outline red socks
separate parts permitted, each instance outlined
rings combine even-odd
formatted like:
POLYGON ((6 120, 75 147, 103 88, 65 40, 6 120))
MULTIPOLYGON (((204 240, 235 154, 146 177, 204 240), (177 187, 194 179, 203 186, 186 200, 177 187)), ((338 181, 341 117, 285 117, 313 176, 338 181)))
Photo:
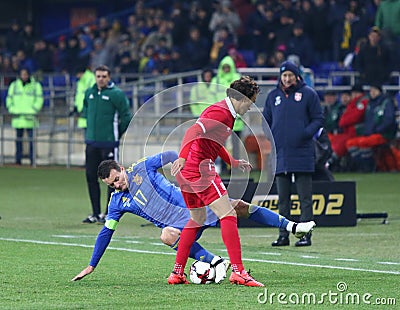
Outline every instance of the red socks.
POLYGON ((184 273, 184 269, 186 265, 190 252, 190 250, 194 242, 195 242, 196 236, 201 227, 201 226, 191 219, 190 219, 183 230, 180 236, 180 239, 176 256, 176 259, 174 268, 174 272, 181 275, 184 273))
POLYGON ((220 219, 221 232, 222 238, 228 252, 229 257, 231 261, 233 272, 240 272, 244 269, 242 261, 241 250, 240 239, 237 226, 237 218, 234 216, 227 216, 220 219))

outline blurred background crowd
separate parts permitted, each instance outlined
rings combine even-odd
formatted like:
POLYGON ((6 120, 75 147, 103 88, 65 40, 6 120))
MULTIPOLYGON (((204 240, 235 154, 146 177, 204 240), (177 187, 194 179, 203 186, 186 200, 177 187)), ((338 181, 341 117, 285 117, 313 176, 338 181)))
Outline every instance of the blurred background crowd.
POLYGON ((400 64, 397 60, 400 53, 400 19, 396 18, 400 11, 400 1, 382 0, 252 0, 155 1, 149 6, 147 1, 131 1, 131 9, 124 14, 99 16, 92 22, 87 22, 78 27, 51 32, 40 28, 34 20, 23 21, 12 19, 1 46, 0 73, 17 73, 22 66, 33 72, 66 72, 73 75, 78 68, 87 67, 93 69, 100 64, 106 64, 115 72, 161 74, 199 69, 209 66, 215 68, 224 56, 229 55, 235 60, 236 67, 277 67, 290 55, 297 55, 299 63, 317 72, 328 63, 336 69, 363 71, 362 83, 370 84, 368 72, 380 71, 373 77, 381 83, 390 83, 390 72, 399 69, 400 64), (371 30, 377 35, 370 39, 371 30), (373 56, 374 62, 369 61, 373 56), (364 57, 357 57, 361 53, 364 57))

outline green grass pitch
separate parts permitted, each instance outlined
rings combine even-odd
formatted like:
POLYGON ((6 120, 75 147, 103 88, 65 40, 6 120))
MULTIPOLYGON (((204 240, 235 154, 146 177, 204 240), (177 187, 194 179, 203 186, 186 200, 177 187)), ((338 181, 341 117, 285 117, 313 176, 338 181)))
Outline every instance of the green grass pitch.
MULTIPOLYGON (((254 288, 233 286, 226 279, 222 284, 175 286, 167 286, 167 278, 173 266, 175 252, 160 243, 160 230, 132 215, 125 215, 120 224, 108 249, 94 273, 78 282, 70 282, 71 278, 81 271, 89 262, 96 236, 102 226, 96 225, 84 225, 80 222, 90 211, 84 173, 83 169, 0 167, 0 309, 263 309, 292 308, 299 309, 320 308, 369 309, 378 304, 384 309, 400 308, 400 252, 399 248, 400 226, 400 174, 336 174, 336 180, 355 180, 357 184, 357 211, 361 213, 385 211, 389 213, 388 224, 382 225, 379 219, 363 219, 354 227, 317 227, 313 236, 313 247, 297 248, 293 246, 295 239, 291 237, 291 247, 273 248, 269 245, 277 236, 276 228, 240 228, 244 266, 250 268, 255 278, 266 284, 266 288, 254 288)), ((219 229, 208 229, 200 240, 203 245, 215 254, 227 256, 222 243, 219 229)), ((105 187, 101 195, 105 197, 105 187)))

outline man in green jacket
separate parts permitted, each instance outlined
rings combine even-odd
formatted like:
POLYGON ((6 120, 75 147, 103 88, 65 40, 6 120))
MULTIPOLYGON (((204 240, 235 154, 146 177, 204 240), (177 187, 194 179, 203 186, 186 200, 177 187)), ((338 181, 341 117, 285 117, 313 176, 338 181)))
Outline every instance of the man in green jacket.
MULTIPOLYGON (((100 188, 97 175, 97 168, 101 161, 108 159, 118 160, 118 154, 119 140, 128 128, 131 117, 129 102, 124 92, 116 86, 111 80, 110 70, 107 66, 101 65, 95 69, 95 77, 96 83, 90 88, 86 90, 83 103, 82 116, 87 120, 87 127, 85 137, 86 149, 85 153, 86 159, 86 176, 90 200, 92 205, 92 214, 82 221, 85 223, 104 223, 104 216, 101 215, 100 198, 100 188)), ((107 201, 108 203, 112 190, 108 190, 107 201)))
POLYGON ((41 84, 31 77, 28 70, 26 68, 22 68, 19 73, 19 78, 10 84, 6 99, 6 105, 9 112, 13 114, 12 123, 12 127, 16 129, 16 164, 19 165, 21 164, 23 149, 22 141, 24 133, 26 130, 29 138, 30 152, 30 162, 32 166, 34 160, 33 147, 33 129, 39 127, 39 122, 36 115, 42 108, 43 104, 43 92, 41 84))
POLYGON ((77 70, 76 76, 78 80, 76 84, 76 89, 74 107, 74 111, 80 115, 77 122, 77 128, 87 128, 86 119, 82 117, 81 112, 82 114, 84 98, 86 90, 94 85, 96 81, 94 73, 88 68, 82 67, 77 70))

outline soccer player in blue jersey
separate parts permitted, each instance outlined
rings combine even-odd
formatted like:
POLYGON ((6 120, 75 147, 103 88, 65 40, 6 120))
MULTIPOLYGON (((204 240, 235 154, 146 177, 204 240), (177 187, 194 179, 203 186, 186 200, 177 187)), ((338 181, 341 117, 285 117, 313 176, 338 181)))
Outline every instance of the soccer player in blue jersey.
MULTIPOLYGON (((115 190, 111 197, 108 207, 108 214, 106 218, 106 223, 98 235, 89 266, 82 270, 72 281, 80 280, 87 275, 93 272, 105 251, 119 222, 120 218, 126 213, 130 213, 140 216, 162 229, 161 238, 162 242, 177 251, 181 231, 190 218, 190 213, 183 199, 180 189, 168 181, 158 170, 162 166, 175 161, 179 155, 173 151, 167 151, 148 157, 142 158, 126 169, 113 160, 105 160, 99 165, 98 176, 102 181, 115 190)), ((295 223, 288 220, 268 209, 249 204, 241 200, 232 200, 231 202, 239 217, 246 217, 265 226, 284 227, 300 238, 315 227, 315 222, 295 223)), ((195 242, 191 248, 190 253, 191 258, 209 263, 216 268, 216 282, 222 281, 226 276, 226 272, 229 267, 229 262, 211 253, 202 247, 199 243, 195 242)), ((204 225, 198 234, 196 240, 198 240, 204 230, 209 227, 216 227, 218 223, 218 217, 207 207, 206 218, 204 225)))

